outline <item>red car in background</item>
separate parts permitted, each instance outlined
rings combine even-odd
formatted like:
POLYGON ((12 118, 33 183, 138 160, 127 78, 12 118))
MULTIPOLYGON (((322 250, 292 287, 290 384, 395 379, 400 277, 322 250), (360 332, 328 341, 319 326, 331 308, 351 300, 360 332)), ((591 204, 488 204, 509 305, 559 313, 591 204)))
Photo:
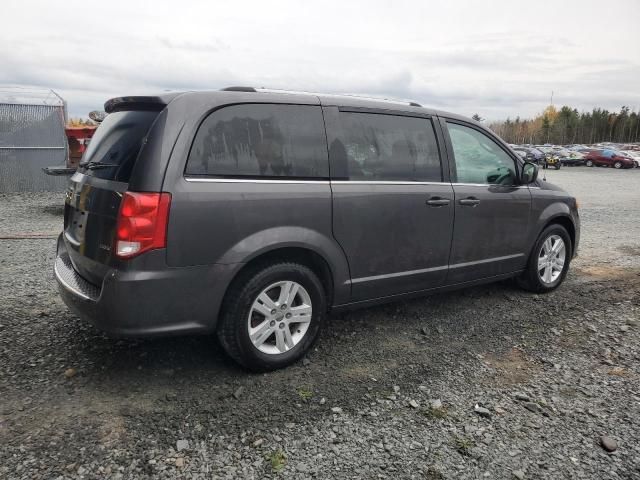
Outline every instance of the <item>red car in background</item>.
POLYGON ((633 160, 618 153, 613 150, 607 149, 603 149, 601 150, 589 150, 584 157, 585 165, 590 167, 595 166, 611 166, 617 169, 622 168, 635 168, 635 163, 633 160))

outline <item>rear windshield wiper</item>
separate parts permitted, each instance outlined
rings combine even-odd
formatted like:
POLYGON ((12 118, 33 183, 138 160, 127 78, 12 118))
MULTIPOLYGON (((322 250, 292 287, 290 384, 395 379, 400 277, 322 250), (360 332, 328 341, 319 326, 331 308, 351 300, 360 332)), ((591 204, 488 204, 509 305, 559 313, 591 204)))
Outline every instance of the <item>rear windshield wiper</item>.
POLYGON ((80 166, 90 170, 96 169, 107 168, 116 167, 120 166, 118 164, 114 164, 90 161, 90 162, 78 164, 80 166))

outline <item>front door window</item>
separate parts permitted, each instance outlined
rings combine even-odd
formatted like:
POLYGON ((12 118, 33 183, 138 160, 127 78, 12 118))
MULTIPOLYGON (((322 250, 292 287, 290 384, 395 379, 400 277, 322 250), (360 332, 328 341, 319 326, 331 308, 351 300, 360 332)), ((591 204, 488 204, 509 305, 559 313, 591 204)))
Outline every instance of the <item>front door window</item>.
POLYGON ((516 174, 514 161, 496 142, 486 135, 475 129, 457 124, 448 122, 447 124, 454 152, 456 173, 454 182, 459 183, 484 184, 493 184, 509 186, 516 184, 516 174))

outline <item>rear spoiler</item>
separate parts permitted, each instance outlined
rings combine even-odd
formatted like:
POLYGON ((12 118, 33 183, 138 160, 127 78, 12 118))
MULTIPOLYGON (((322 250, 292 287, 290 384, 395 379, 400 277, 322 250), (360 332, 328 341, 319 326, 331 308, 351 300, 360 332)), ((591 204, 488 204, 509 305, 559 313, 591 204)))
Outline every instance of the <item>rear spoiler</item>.
POLYGON ((108 100, 104 105, 104 109, 106 113, 111 113, 121 111, 134 110, 157 111, 163 110, 169 102, 179 95, 179 93, 171 93, 157 96, 136 96, 118 97, 108 100))

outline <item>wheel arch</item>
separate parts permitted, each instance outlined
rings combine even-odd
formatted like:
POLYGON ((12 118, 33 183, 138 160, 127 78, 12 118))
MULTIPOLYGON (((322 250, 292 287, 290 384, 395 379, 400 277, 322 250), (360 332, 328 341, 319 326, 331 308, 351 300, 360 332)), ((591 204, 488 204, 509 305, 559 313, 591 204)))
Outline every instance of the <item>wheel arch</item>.
POLYGON ((250 272, 257 268, 282 261, 298 263, 307 267, 313 271, 319 278, 325 288, 325 292, 327 299, 327 306, 330 308, 333 304, 336 294, 336 280, 330 264, 325 257, 313 249, 305 246, 293 245, 283 245, 264 251, 257 253, 247 260, 235 273, 225 290, 221 303, 220 310, 224 307, 225 300, 229 291, 236 282, 243 281, 250 272))
POLYGON ((540 229, 536 238, 547 228, 551 225, 556 224, 563 226, 567 231, 569 235, 571 243, 571 253, 575 252, 576 240, 576 228, 573 221, 569 215, 559 214, 554 216, 546 220, 546 221, 540 229))
POLYGON ((579 218, 575 212, 571 202, 575 200, 566 198, 566 194, 561 193, 559 198, 554 196, 556 195, 554 191, 545 191, 548 196, 534 197, 534 204, 533 208, 535 220, 532 223, 527 249, 525 250, 530 256, 533 251, 535 245, 542 232, 550 225, 554 224, 558 224, 564 227, 568 232, 570 239, 572 251, 572 256, 574 256, 580 239, 580 229, 579 218))
POLYGON ((572 219, 567 215, 560 213, 545 219, 541 226, 531 247, 529 256, 527 262, 527 267, 517 279, 518 284, 523 288, 529 291, 540 293, 552 291, 560 285, 564 279, 568 270, 569 261, 573 255, 577 240, 576 235, 579 235, 574 224, 572 219), (563 270, 559 279, 553 280, 554 283, 546 285, 542 283, 539 274, 538 244, 542 239, 541 235, 545 230, 552 226, 562 226, 566 231, 569 236, 570 248, 570 256, 563 266, 563 270))

